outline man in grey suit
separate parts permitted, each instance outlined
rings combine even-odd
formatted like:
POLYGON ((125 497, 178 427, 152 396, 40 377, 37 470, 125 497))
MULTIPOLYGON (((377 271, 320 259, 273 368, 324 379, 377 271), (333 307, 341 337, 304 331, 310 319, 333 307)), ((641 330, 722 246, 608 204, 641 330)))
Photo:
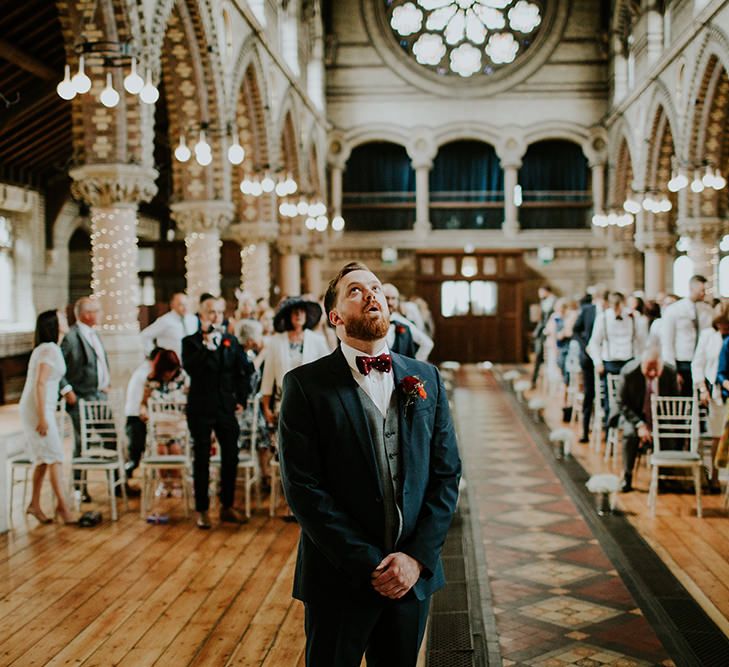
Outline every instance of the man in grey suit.
MULTIPOLYGON (((65 398, 68 412, 72 420, 74 431, 74 458, 81 455, 80 417, 78 399, 93 400, 106 400, 111 380, 107 356, 102 343, 95 329, 100 316, 100 308, 97 301, 89 297, 83 297, 76 302, 74 309, 76 321, 62 341, 61 348, 67 367, 65 379, 61 384, 61 394, 65 398)), ((89 502, 91 498, 85 492, 84 501, 89 502)))

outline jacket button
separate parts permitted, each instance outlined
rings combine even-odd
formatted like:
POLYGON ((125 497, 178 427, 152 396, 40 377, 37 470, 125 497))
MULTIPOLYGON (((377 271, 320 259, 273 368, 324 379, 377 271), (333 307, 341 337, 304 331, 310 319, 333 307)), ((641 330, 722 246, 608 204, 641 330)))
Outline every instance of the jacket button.
POLYGON ((380 503, 382 502, 382 498, 380 497, 375 497, 375 502, 380 503))

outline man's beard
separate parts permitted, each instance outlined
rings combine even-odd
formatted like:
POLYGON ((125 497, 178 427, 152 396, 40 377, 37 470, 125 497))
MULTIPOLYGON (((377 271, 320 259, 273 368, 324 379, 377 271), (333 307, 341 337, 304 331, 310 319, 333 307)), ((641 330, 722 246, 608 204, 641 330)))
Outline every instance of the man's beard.
POLYGON ((384 338, 388 332, 390 323, 389 318, 380 311, 381 317, 375 318, 368 317, 366 313, 350 320, 344 324, 346 334, 351 338, 368 342, 378 340, 384 338))

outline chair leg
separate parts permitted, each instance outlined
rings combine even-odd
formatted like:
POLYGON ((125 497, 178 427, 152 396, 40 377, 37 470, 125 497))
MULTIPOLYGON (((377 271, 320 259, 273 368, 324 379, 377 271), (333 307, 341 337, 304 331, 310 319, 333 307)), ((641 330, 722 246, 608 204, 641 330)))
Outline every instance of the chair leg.
POLYGON ((118 517, 117 510, 116 498, 114 480, 114 474, 112 470, 107 470, 108 487, 109 491, 111 510, 111 517, 112 521, 116 521, 118 517))
POLYGON ((23 487, 23 494, 22 507, 25 508, 26 506, 27 491, 29 474, 27 468, 24 472, 23 487))
POLYGON ((651 473, 651 480, 648 499, 648 503, 651 517, 655 517, 657 501, 658 483, 658 467, 653 465, 651 473))
POLYGON ((145 519, 147 495, 146 472, 146 467, 141 464, 140 469, 141 476, 140 474, 141 491, 140 498, 140 518, 145 519))
POLYGON ((182 485, 182 489, 184 508, 184 515, 186 519, 189 517, 189 490, 188 483, 186 477, 186 471, 182 469, 181 473, 182 485))
POLYGON ((9 493, 8 506, 8 525, 12 525, 13 517, 13 499, 14 495, 15 475, 15 468, 11 463, 10 468, 9 493))
POLYGON ((694 470, 694 484, 695 488, 696 498, 697 518, 702 518, 701 486, 702 468, 700 467, 695 467, 694 470))
POLYGON ((271 488, 269 501, 270 503, 269 513, 270 517, 274 517, 275 515, 277 503, 278 477, 274 467, 271 473, 271 488))
POLYGON ((252 472, 248 467, 245 470, 244 482, 245 490, 245 507, 246 517, 250 519, 251 515, 251 482, 252 472))

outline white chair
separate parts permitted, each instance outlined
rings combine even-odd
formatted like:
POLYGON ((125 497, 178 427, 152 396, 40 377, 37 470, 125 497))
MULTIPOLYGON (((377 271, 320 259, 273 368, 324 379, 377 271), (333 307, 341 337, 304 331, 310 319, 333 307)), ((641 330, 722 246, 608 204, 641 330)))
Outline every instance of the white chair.
POLYGON ((189 508, 191 495, 191 475, 190 440, 186 420, 186 402, 166 401, 150 399, 147 406, 149 419, 147 425, 147 438, 145 452, 140 462, 141 487, 140 515, 144 518, 151 507, 151 502, 154 492, 154 485, 162 471, 178 471, 181 478, 185 517, 189 517, 189 508), (172 440, 180 444, 182 454, 160 454, 157 450, 159 443, 165 444, 172 440))
POLYGON ((120 488, 125 507, 128 510, 128 503, 126 493, 126 478, 124 465, 125 433, 119 419, 123 411, 113 407, 109 401, 87 401, 80 398, 79 403, 81 441, 81 456, 72 458, 70 480, 72 493, 77 486, 80 491, 86 489, 88 483, 87 474, 99 470, 105 474, 111 509, 111 520, 117 520, 116 487, 120 488), (74 471, 82 472, 80 480, 74 480, 74 471))
MULTIPOLYGON (((605 449, 604 460, 611 463, 612 468, 619 448, 622 432, 618 422, 608 426, 608 430, 606 436, 606 445, 605 449)), ((618 402, 618 387, 620 380, 620 375, 607 374, 608 400, 609 409, 608 416, 618 414, 617 406, 618 402)))
POLYGON ((599 453, 601 449, 603 430, 603 425, 605 419, 603 401, 603 389, 600 375, 596 372, 594 375, 595 391, 594 405, 592 421, 591 440, 591 449, 599 453))
MULTIPOLYGON (((256 449, 259 413, 260 407, 260 395, 256 394, 253 398, 249 399, 246 407, 247 415, 250 419, 250 429, 241 429, 238 457, 238 473, 242 471, 245 496, 245 510, 247 518, 251 518, 251 492, 255 487, 257 508, 261 506, 260 478, 258 462, 258 453, 256 449)), ((219 469, 221 464, 221 458, 219 452, 210 458, 210 465, 219 469)), ((217 496, 217 488, 214 487, 214 495, 217 496)), ((211 475, 211 481, 218 478, 211 475)))
POLYGON ((567 388, 567 404, 571 407, 570 424, 572 425, 578 423, 584 405, 583 374, 581 371, 571 371, 569 374, 569 382, 567 388))
POLYGON ((651 480, 648 501, 651 516, 655 516, 659 479, 685 479, 686 475, 680 476, 660 473, 660 468, 683 469, 690 471, 693 476, 696 497, 697 517, 702 518, 701 491, 702 459, 698 451, 699 433, 698 408, 696 397, 666 397, 652 395, 651 400, 653 444, 654 451, 650 458, 651 480), (672 450, 662 449, 662 442, 669 439, 688 441, 688 450, 672 450))

